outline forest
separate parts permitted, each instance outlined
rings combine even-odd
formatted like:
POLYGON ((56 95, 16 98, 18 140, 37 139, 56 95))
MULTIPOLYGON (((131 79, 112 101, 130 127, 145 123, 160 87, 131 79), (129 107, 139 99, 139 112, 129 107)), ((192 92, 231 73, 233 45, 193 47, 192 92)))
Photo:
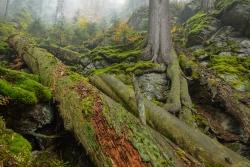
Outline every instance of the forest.
POLYGON ((0 167, 250 167, 250 0, 0 0, 0 167))

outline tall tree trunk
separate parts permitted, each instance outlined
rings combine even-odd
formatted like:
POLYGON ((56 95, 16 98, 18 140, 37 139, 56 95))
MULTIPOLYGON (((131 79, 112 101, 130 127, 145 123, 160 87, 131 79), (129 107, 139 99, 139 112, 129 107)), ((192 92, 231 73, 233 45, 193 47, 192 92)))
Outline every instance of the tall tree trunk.
POLYGON ((169 63, 170 59, 169 55, 171 50, 171 37, 170 33, 169 14, 169 0, 150 0, 150 10, 149 27, 149 31, 148 46, 149 54, 152 60, 156 62, 160 62, 164 61, 167 65, 169 63))
MULTIPOLYGON (((167 71, 167 75, 169 79, 170 77, 171 83, 171 87, 165 107, 166 111, 173 113, 178 116, 186 122, 192 126, 196 126, 194 119, 192 117, 192 109, 187 107, 187 102, 192 103, 186 99, 190 99, 188 91, 188 85, 186 80, 181 71, 179 64, 178 58, 172 46, 171 32, 170 28, 169 7, 169 0, 150 0, 150 14, 149 23, 148 44, 144 55, 142 58, 147 60, 151 59, 153 61, 159 63, 163 63, 168 66, 167 71)), ((188 106, 192 106, 192 104, 188 104, 188 106)))

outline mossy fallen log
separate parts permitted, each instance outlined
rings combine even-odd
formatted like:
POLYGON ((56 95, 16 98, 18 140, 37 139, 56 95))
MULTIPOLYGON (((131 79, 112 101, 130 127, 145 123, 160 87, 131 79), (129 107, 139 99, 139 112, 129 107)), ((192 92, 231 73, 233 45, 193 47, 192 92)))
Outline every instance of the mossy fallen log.
POLYGON ((20 35, 10 37, 9 41, 11 45, 24 60, 30 69, 35 73, 39 75, 43 84, 50 87, 53 91, 55 99, 58 103, 59 110, 64 122, 66 129, 73 132, 76 137, 86 150, 90 157, 97 166, 103 167, 108 166, 130 167, 151 166, 197 166, 197 162, 191 158, 187 158, 185 153, 175 150, 171 144, 161 135, 147 126, 142 125, 138 119, 131 114, 119 104, 107 96, 98 91, 95 87, 88 83, 87 79, 71 71, 57 59, 45 50, 34 46, 30 45, 28 39, 20 35))
MULTIPOLYGON (((145 100, 146 115, 147 123, 155 129, 165 136, 169 138, 179 146, 189 153, 194 157, 207 166, 219 166, 242 167, 250 167, 250 161, 242 157, 236 153, 222 145, 218 142, 202 133, 197 129, 192 128, 185 124, 169 113, 164 110, 153 103, 149 101, 145 100)), ((90 79, 93 85, 95 85, 101 90, 114 99, 118 96, 119 97, 118 101, 122 101, 125 106, 136 115, 138 115, 138 111, 133 90, 124 84, 113 76, 107 74, 103 74, 100 76, 94 76, 90 79), (101 85, 95 82, 102 79, 102 83, 107 83, 101 85), (108 92, 107 90, 112 90, 112 92, 108 92), (105 90, 101 88, 105 86, 105 90), (115 94, 115 96, 112 95, 115 94)))
MULTIPOLYGON (((46 87, 39 83, 39 78, 38 76, 19 71, 11 70, 0 66, 0 95, 1 95, 14 102, 15 103, 20 103, 24 104, 33 105, 37 103, 38 101, 41 102, 46 102, 52 99, 51 91, 46 87)), ((0 105, 1 107, 1 102, 0 105)))
MULTIPOLYGON (((222 145, 215 140, 210 138, 199 131, 192 128, 186 125, 175 117, 168 113, 163 109, 157 106, 153 103, 146 100, 145 103, 147 119, 148 122, 152 127, 171 139, 177 144, 202 162, 208 166, 230 166, 245 167, 250 166, 250 162, 236 153, 235 153, 222 145)), ((100 76, 94 76, 90 78, 91 83, 101 90, 113 99, 120 103, 123 103, 128 110, 133 112, 133 114, 138 115, 138 111, 136 102, 133 90, 115 78, 109 75, 105 74, 101 74, 100 76)), ((190 99, 186 98, 187 99, 181 99, 185 105, 184 109, 190 110, 190 99)), ((182 93, 186 93, 188 91, 182 91, 182 93)), ((185 82, 181 82, 181 84, 186 84, 185 82)), ((61 56, 55 55, 59 58, 61 56)), ((183 115, 185 118, 185 113, 183 115)))

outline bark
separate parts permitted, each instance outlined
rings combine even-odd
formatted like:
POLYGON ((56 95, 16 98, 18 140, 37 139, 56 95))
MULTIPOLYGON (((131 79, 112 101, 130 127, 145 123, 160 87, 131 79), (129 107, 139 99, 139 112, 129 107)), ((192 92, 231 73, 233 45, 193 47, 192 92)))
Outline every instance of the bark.
POLYGON ((171 50, 171 37, 170 33, 169 14, 169 0, 151 0, 149 6, 150 6, 149 31, 148 45, 147 47, 149 51, 148 57, 152 59, 152 60, 156 62, 160 62, 165 61, 163 62, 167 64, 171 61, 170 60, 169 54, 171 50))
POLYGON ((190 109, 187 110, 186 101, 182 99, 190 99, 188 92, 188 85, 185 80, 181 74, 181 70, 179 64, 178 58, 175 52, 172 48, 172 44, 169 19, 169 0, 150 0, 150 5, 149 32, 148 45, 146 49, 146 52, 142 59, 152 58, 152 61, 165 64, 168 66, 167 71, 167 75, 171 81, 171 88, 170 92, 168 96, 167 104, 165 104, 165 110, 179 116, 182 119, 187 123, 195 127, 196 125, 192 118, 192 113, 190 109))
MULTIPOLYGON (((157 106, 153 103, 147 100, 145 101, 146 117, 147 123, 152 127, 165 136, 169 138, 182 148, 207 166, 215 166, 246 167, 250 166, 250 162, 236 153, 222 145, 218 142, 202 133, 197 129, 195 129, 187 125, 170 114, 163 109, 157 106)), ((103 91, 108 95, 112 95, 115 92, 121 101, 121 98, 125 107, 127 105, 128 111, 132 111, 135 115, 138 115, 137 108, 135 101, 135 96, 133 90, 114 77, 106 74, 104 74, 100 76, 95 76, 95 78, 98 77, 106 83, 105 87, 109 86, 112 90, 112 94, 102 89, 102 85, 97 88, 103 91)), ((97 86, 95 83, 96 80, 91 79, 92 83, 97 86)))
POLYGON ((90 157, 97 166, 103 167, 108 166, 130 167, 151 166, 197 166, 198 163, 192 158, 173 146, 168 140, 157 132, 153 130, 148 126, 142 125, 139 120, 131 114, 119 104, 110 98, 100 92, 94 87, 88 83, 86 78, 72 72, 57 59, 45 50, 29 44, 29 40, 20 35, 16 35, 8 39, 11 45, 24 60, 30 69, 35 73, 39 75, 43 84, 50 87, 53 91, 62 118, 66 129, 73 132, 75 136, 86 150, 90 157))
POLYGON ((143 125, 146 125, 146 117, 145 112, 144 97, 140 90, 140 89, 137 77, 134 74, 133 77, 133 83, 134 87, 135 97, 137 104, 138 111, 139 115, 139 117, 143 125))

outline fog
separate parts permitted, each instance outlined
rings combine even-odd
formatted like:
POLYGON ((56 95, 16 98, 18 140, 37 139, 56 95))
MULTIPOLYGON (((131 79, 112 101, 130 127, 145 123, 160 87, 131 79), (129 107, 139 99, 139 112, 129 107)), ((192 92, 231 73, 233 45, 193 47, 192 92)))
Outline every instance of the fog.
MULTIPOLYGON (((10 0, 8 13, 9 17, 15 17, 15 13, 16 14, 24 9, 28 11, 32 14, 33 18, 38 18, 46 22, 51 23, 55 20, 56 14, 58 7, 58 1, 64 1, 61 10, 62 10, 61 14, 67 21, 72 21, 76 15, 79 16, 83 16, 87 19, 92 22, 98 22, 104 20, 109 21, 113 17, 120 17, 125 18, 130 15, 133 11, 142 6, 147 6, 150 0, 10 0)), ((0 10, 2 16, 5 10, 5 5, 8 0, 0 0, 1 9, 0 10)), ((186 0, 173 0, 179 2, 188 1, 186 0)))

